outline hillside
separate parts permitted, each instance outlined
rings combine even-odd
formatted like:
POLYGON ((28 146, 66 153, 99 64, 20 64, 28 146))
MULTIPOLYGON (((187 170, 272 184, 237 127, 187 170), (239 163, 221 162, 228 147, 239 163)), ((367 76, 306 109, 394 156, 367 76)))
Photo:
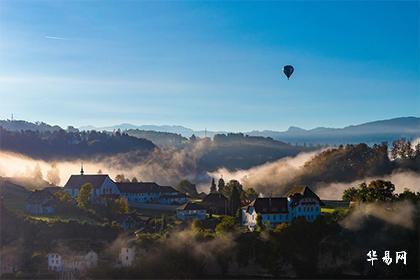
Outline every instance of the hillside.
POLYGON ((150 153, 156 147, 152 142, 127 135, 128 134, 118 132, 113 134, 93 131, 85 132, 70 132, 63 130, 51 131, 12 131, 6 130, 0 127, 0 144, 2 150, 20 153, 36 158, 48 159, 79 158, 86 158, 94 156, 109 155, 132 151, 140 151, 145 154, 150 153))
POLYGON ((200 167, 205 170, 214 170, 221 167, 225 167, 231 169, 239 169, 248 168, 268 162, 274 161, 281 158, 289 156, 295 156, 300 152, 309 150, 302 147, 298 147, 287 144, 283 142, 274 140, 270 138, 250 136, 239 133, 235 134, 231 133, 229 134, 219 134, 215 135, 211 145, 207 152, 203 154, 199 161, 200 167))
POLYGON ((172 133, 168 132, 162 132, 150 130, 129 129, 125 131, 128 135, 135 137, 146 139, 152 142, 156 145, 160 147, 172 147, 179 148, 183 146, 188 140, 188 139, 179 134, 172 133))
POLYGON ((13 131, 27 131, 25 130, 36 131, 44 132, 48 131, 51 132, 61 130, 61 127, 55 125, 55 126, 50 125, 43 122, 34 122, 36 123, 29 122, 22 120, 0 120, 0 127, 2 127, 6 130, 13 131))
POLYGON ((358 144, 356 145, 348 145, 324 151, 305 163, 300 174, 283 185, 278 187, 281 189, 287 189, 293 186, 300 185, 307 185, 316 188, 327 183, 342 182, 351 182, 365 178, 378 176, 379 177, 390 174, 394 171, 411 171, 418 172, 420 167, 420 155, 419 150, 413 151, 411 156, 404 159, 400 158, 391 161, 388 156, 389 151, 387 145, 375 145, 371 147, 365 144, 358 144))

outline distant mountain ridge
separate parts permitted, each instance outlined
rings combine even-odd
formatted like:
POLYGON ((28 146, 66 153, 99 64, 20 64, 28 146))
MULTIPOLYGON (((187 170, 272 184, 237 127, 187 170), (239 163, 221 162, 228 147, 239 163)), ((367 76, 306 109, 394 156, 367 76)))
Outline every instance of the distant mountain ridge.
MULTIPOLYGON (((256 130, 243 133, 252 136, 257 136, 270 137, 277 140, 300 145, 305 144, 344 144, 359 143, 363 142, 368 144, 384 142, 391 142, 399 138, 415 139, 420 137, 420 118, 416 117, 401 117, 391 119, 374 121, 355 125, 351 125, 341 128, 335 128, 319 127, 307 130, 296 126, 290 126, 287 131, 264 130, 262 131, 256 130)), ((123 131, 133 130, 162 132, 176 134, 188 138, 193 135, 201 137, 213 137, 218 134, 227 134, 227 131, 218 131, 196 130, 182 126, 176 125, 135 125, 127 123, 104 127, 85 126, 78 128, 81 130, 114 131, 119 129, 123 131)), ((32 123, 24 121, 20 121, 0 120, 0 126, 7 130, 16 131, 24 130, 53 131, 60 130, 60 126, 52 126, 42 122, 32 123)))
MULTIPOLYGON (((255 130, 243 133, 252 136, 257 136, 270 137, 277 140, 288 142, 301 144, 305 143, 310 144, 334 144, 357 143, 363 142, 368 143, 377 143, 385 141, 390 142, 400 138, 414 139, 420 137, 420 118, 416 117, 402 117, 390 119, 374 121, 355 125, 350 125, 343 128, 335 128, 319 127, 307 130, 296 126, 290 126, 287 131, 262 130, 264 131, 255 130)), ((212 137, 217 134, 226 134, 226 131, 209 131, 201 130, 197 131, 192 129, 181 126, 175 126, 163 125, 159 126, 151 125, 143 125, 137 126, 129 124, 122 124, 114 126, 97 128, 93 127, 82 127, 79 129, 91 129, 112 131, 118 129, 124 130, 129 129, 149 130, 153 131, 174 133, 182 135, 184 137, 189 137, 194 134, 201 137, 205 136, 212 137)))
POLYGON ((386 120, 382 120, 365 123, 357 125, 352 125, 341 128, 332 128, 320 127, 308 130, 291 126, 287 131, 282 132, 274 131, 253 131, 246 134, 250 135, 270 137, 287 142, 319 144, 333 144, 356 143, 364 142, 365 143, 391 142, 400 138, 414 139, 420 137, 420 118, 414 117, 403 117, 386 120))

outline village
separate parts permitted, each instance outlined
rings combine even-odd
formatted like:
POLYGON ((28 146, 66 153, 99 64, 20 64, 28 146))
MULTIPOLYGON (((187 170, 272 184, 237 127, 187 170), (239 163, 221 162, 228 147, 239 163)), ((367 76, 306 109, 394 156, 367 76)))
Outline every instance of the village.
MULTIPOLYGON (((122 234, 127 237, 114 251, 111 257, 89 248, 70 253, 57 245, 42 256, 45 269, 51 273, 57 274, 60 279, 75 279, 104 262, 116 268, 130 267, 136 264, 136 246, 132 241, 140 234, 161 232, 165 228, 173 225, 183 228, 188 227, 191 223, 206 224, 217 229, 218 224, 236 223, 245 232, 252 232, 262 226, 274 228, 279 225, 290 223, 299 218, 303 219, 310 223, 314 222, 321 214, 321 208, 324 204, 316 194, 308 187, 301 187, 292 189, 283 197, 262 196, 251 190, 251 194, 245 192, 237 181, 233 180, 225 184, 223 178, 219 179, 217 188, 213 178, 208 195, 203 193, 199 196, 180 191, 170 186, 162 186, 153 182, 141 182, 125 180, 121 182, 115 181, 106 174, 85 174, 82 166, 79 174, 70 176, 64 187, 51 187, 31 192, 25 200, 25 212, 33 218, 47 219, 56 215, 64 205, 68 205, 65 211, 72 212, 72 208, 108 209, 99 213, 104 213, 113 208, 111 215, 106 214, 108 223, 115 228, 122 234)), ((16 254, 8 254, 4 250, 2 257, 1 274, 14 273, 19 270, 19 260, 16 254)))

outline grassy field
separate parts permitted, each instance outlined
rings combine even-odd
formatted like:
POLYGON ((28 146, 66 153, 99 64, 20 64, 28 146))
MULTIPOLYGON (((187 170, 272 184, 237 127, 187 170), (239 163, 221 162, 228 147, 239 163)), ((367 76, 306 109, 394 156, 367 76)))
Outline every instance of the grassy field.
POLYGON ((103 224, 93 219, 87 217, 72 215, 67 215, 61 214, 63 215, 35 215, 37 216, 31 215, 27 215, 26 217, 30 219, 44 222, 49 223, 62 222, 66 222, 75 221, 81 223, 86 223, 94 225, 99 225, 103 224))
POLYGON ((331 214, 335 212, 342 212, 346 213, 349 209, 350 208, 321 208, 321 213, 324 214, 331 214))

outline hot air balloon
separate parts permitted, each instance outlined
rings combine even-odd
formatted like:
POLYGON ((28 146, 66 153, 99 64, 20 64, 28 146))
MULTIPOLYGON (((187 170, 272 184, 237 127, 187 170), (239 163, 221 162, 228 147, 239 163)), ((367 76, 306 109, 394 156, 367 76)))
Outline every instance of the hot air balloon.
POLYGON ((292 75, 294 71, 294 67, 290 65, 285 65, 283 68, 283 72, 287 77, 289 79, 291 75, 292 75))

